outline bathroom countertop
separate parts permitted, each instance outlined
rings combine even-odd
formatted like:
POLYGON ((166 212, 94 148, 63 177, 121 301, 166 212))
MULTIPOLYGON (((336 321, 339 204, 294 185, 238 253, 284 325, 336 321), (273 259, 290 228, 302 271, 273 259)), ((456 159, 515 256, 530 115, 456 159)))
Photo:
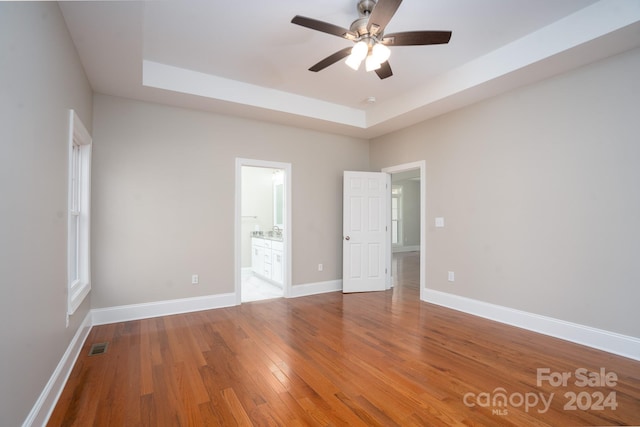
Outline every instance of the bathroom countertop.
POLYGON ((260 238, 267 240, 276 241, 283 241, 283 237, 281 236, 265 235, 261 235, 253 233, 252 232, 251 237, 260 238))

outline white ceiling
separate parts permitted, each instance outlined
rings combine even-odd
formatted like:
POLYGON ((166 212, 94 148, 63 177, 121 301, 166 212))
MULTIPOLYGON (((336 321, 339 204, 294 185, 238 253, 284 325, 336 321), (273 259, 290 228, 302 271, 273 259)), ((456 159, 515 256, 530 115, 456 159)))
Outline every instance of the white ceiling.
POLYGON ((341 61, 318 73, 307 71, 310 66, 353 42, 289 23, 294 15, 302 15, 348 28, 357 15, 356 0, 303 1, 299 0, 162 0, 154 1, 60 2, 60 6, 90 82, 95 92, 270 121, 366 138, 375 137, 513 88, 533 82, 640 45, 640 0, 404 0, 385 32, 420 30, 452 30, 453 34, 449 45, 393 47, 390 62, 395 75, 381 81, 374 72, 352 71, 341 61), (365 102, 370 96, 377 98, 374 104, 365 102))

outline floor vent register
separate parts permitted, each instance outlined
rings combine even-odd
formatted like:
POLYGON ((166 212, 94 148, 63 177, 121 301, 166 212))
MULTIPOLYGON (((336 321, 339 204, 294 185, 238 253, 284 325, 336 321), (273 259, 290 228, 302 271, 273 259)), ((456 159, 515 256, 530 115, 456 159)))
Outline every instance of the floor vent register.
POLYGON ((108 344, 109 343, 106 342, 102 343, 96 343, 92 345, 89 354, 89 356, 93 356, 102 354, 106 353, 108 345, 108 344))

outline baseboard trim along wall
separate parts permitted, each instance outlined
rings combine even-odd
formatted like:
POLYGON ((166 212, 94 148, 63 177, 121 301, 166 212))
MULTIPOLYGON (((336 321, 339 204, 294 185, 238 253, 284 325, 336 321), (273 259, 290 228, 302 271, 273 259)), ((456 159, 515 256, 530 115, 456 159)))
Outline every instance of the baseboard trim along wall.
POLYGON ((292 286, 291 289, 291 293, 290 297, 294 298, 295 297, 309 296, 319 294, 340 291, 342 291, 342 280, 332 280, 330 281, 318 282, 292 286))
POLYGON ((45 426, 62 392, 92 326, 92 317, 90 311, 84 319, 70 343, 53 373, 32 409, 23 424, 23 427, 40 426, 45 426))
POLYGON ((411 252, 420 250, 420 246, 419 245, 416 245, 412 246, 398 246, 392 247, 392 253, 411 252))
POLYGON ((558 338, 604 351, 632 359, 640 361, 640 339, 595 328, 535 314, 434 290, 425 289, 425 302, 431 303, 528 330, 558 338))
POLYGON ((235 293, 223 294, 154 302, 112 307, 108 308, 92 309, 92 315, 93 325, 98 325, 150 318, 218 308, 230 307, 236 305, 236 298, 235 293))
MULTIPOLYGON (((235 293, 223 294, 181 299, 161 301, 96 309, 92 309, 92 325, 100 325, 177 314, 235 306, 237 301, 235 293)), ((292 286, 291 297, 299 297, 338 291, 342 291, 342 280, 328 281, 292 286)))

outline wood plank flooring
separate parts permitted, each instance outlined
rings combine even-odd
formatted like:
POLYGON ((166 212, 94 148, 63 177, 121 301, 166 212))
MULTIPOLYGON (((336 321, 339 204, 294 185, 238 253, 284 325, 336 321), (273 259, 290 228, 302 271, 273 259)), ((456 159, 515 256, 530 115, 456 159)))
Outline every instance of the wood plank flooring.
POLYGON ((235 307, 93 327, 49 422, 49 426, 323 426, 330 425, 395 426, 566 426, 640 425, 640 363, 635 361, 418 301, 417 255, 405 253, 394 261, 397 267, 395 289, 385 292, 350 294, 332 293, 307 297, 248 303, 235 307), (609 373, 609 384, 580 387, 583 367, 595 382, 595 371, 609 373), (538 384, 537 369, 547 369, 551 380, 564 373, 571 373, 564 386, 545 379, 538 384), (88 357, 90 345, 109 341, 107 353, 88 357))

